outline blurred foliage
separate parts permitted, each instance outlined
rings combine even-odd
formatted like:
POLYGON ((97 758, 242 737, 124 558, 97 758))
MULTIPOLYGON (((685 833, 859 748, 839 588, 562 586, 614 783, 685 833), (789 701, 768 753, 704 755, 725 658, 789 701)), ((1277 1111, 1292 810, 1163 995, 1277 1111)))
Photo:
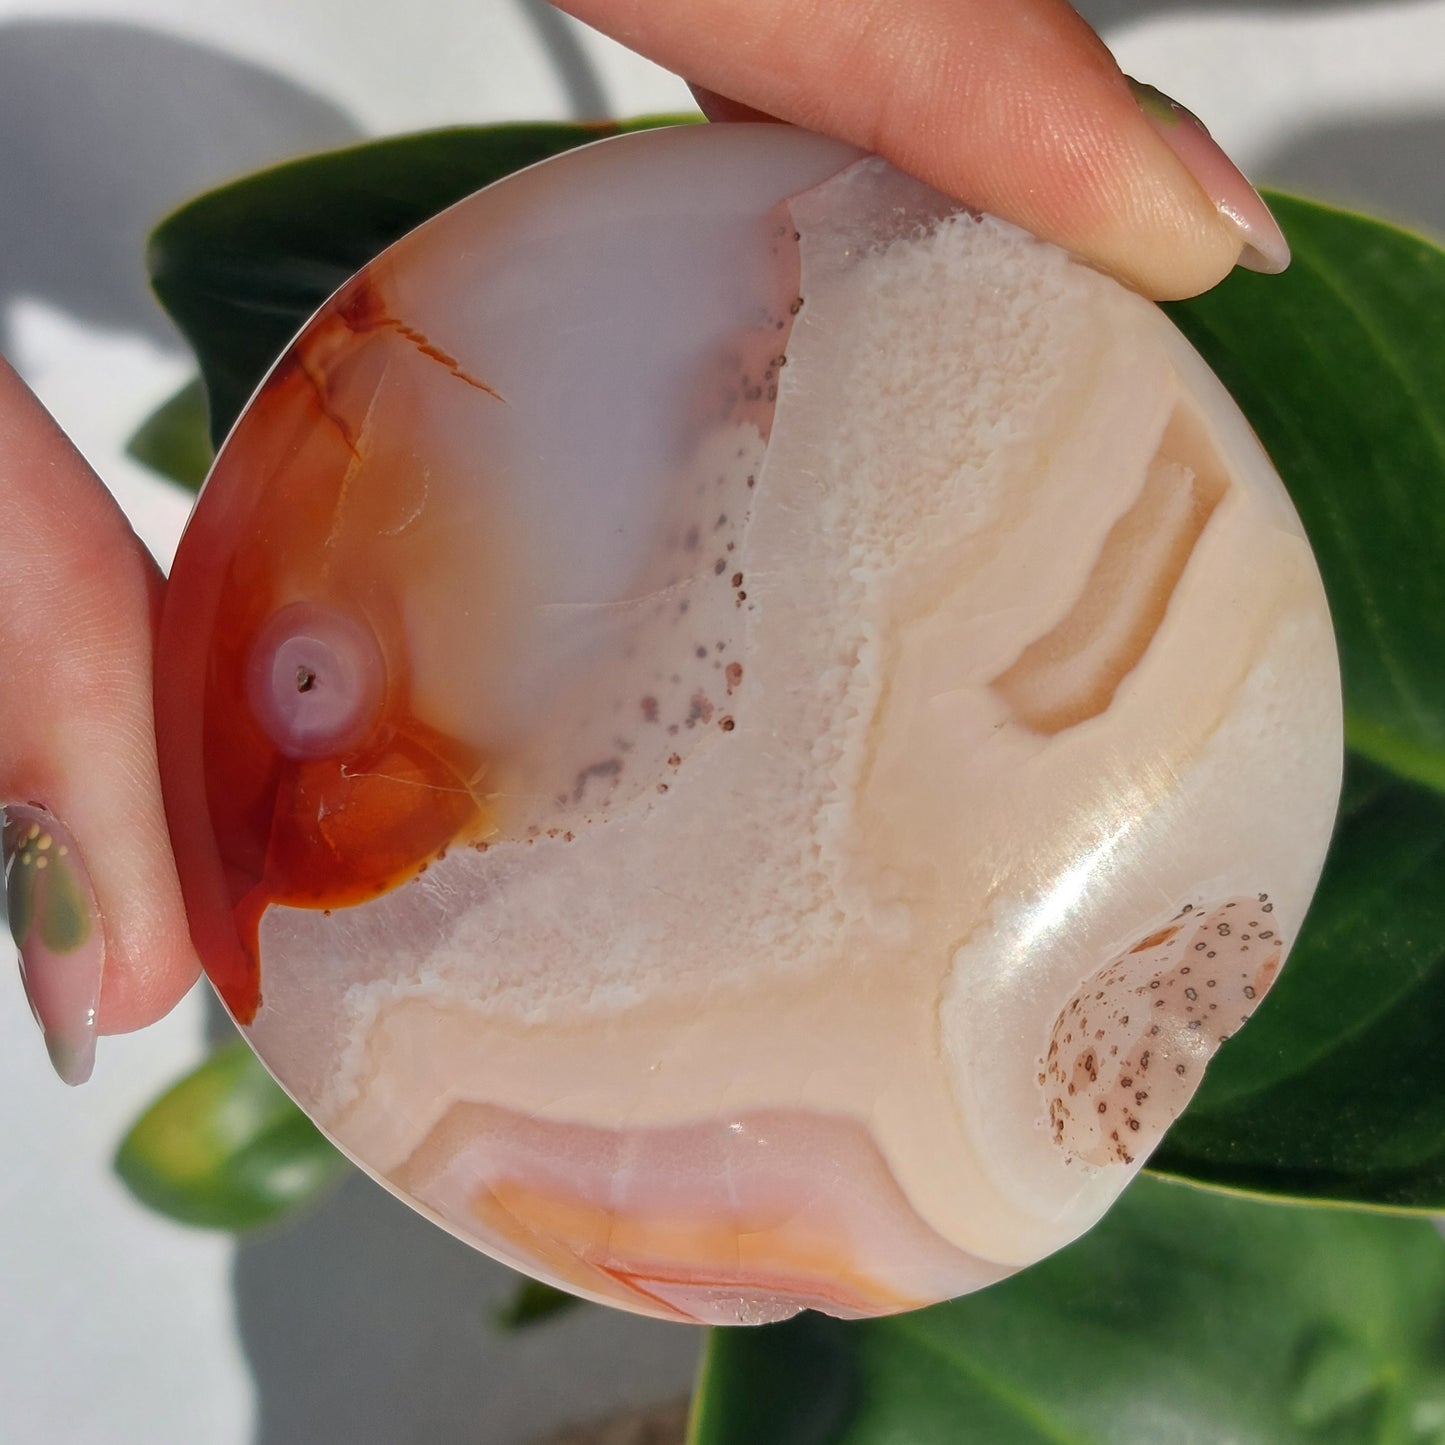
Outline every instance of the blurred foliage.
POLYGON ((582 1303, 580 1298, 537 1280, 521 1276, 510 1299, 495 1315, 496 1325, 505 1330, 518 1329, 556 1316, 582 1303))
POLYGON ((198 376, 187 383, 161 405, 138 429, 127 444, 127 454, 164 477, 193 492, 198 491, 210 467, 213 455, 209 439, 207 401, 204 385, 198 376))
POLYGON ((179 1081, 149 1107, 122 1141, 114 1164, 119 1175, 138 1200, 185 1224, 236 1230, 270 1223, 311 1200, 346 1171, 346 1162, 267 1074, 245 1042, 237 1038, 216 1051, 205 1063, 179 1081))

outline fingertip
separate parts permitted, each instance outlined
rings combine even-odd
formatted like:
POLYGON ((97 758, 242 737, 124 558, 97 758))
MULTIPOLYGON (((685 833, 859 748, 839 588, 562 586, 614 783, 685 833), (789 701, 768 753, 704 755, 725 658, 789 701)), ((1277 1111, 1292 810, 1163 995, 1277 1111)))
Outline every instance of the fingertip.
POLYGON ((569 12, 693 80, 702 109, 711 119, 775 118, 826 132, 873 151, 966 204, 1008 219, 1156 299, 1177 299, 1210 288, 1238 264, 1281 269, 1289 252, 1258 195, 1190 112, 1145 87, 1131 87, 1100 38, 1064 0, 862 0, 842 9, 807 0, 680 0, 661 6, 638 0, 562 0, 569 12))
POLYGON ((1285 236, 1261 195, 1215 140, 1200 119, 1194 113, 1153 86, 1126 77, 1130 92, 1146 122, 1204 193, 1231 239, 1240 243, 1235 264, 1268 274, 1280 274, 1290 265, 1290 249, 1285 236))
POLYGON ((7 910, 28 995, 61 1077, 76 1083, 88 1073, 96 1035, 135 1029, 160 1018, 194 982, 197 972, 160 798, 151 699, 153 639, 161 586, 158 570, 112 499, 43 408, 9 367, 0 363, 0 503, 6 515, 7 546, 0 550, 0 662, 10 683, 0 694, 0 803, 4 803, 7 910))
MULTIPOLYGON (((104 883, 97 885, 106 932, 107 961, 98 1008, 97 1031, 102 1035, 132 1032, 159 1021, 191 990, 200 975, 200 965, 192 943, 164 821, 149 817, 140 825, 125 829, 129 848, 105 850, 104 883)), ((116 836, 108 823, 98 820, 98 837, 116 836)))

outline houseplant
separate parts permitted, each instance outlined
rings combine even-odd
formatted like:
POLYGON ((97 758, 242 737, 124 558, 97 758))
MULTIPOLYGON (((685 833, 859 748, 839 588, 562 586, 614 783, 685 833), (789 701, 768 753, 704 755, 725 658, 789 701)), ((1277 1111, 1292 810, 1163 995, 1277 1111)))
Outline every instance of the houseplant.
MULTIPOLYGON (((1445 1388, 1431 1355, 1444 1321, 1445 1249, 1426 1222, 1380 1215, 1437 1210, 1445 1196, 1439 1111, 1443 1080, 1431 1039, 1435 997, 1445 979, 1445 686, 1438 570, 1445 485, 1445 368, 1432 341, 1445 314, 1445 255, 1416 236, 1306 202, 1273 197, 1297 253, 1285 279, 1236 276, 1210 296, 1173 308, 1176 319, 1233 389, 1290 483, 1329 587, 1344 668, 1350 765, 1339 832, 1310 923, 1284 979, 1257 1020, 1220 1055, 1200 1096, 1152 1162, 1156 1172, 1206 1187, 1144 1179, 1094 1233, 1053 1260, 983 1294, 920 1314, 856 1327, 816 1320, 714 1336, 693 1416, 695 1441, 1074 1440, 1190 1439, 1408 1441, 1442 1438, 1445 1388)), ((190 387, 141 430, 135 448, 162 469, 194 479, 204 454, 200 405, 219 437, 277 351, 332 287, 410 225, 495 176, 601 133, 596 127, 508 127, 409 137, 297 162, 207 195, 169 218, 155 233, 150 261, 157 292, 197 348, 204 388, 190 387)), ((119 1168, 136 1193, 181 1218, 229 1227, 270 1220, 335 1171, 334 1155, 234 1046, 157 1104, 122 1145, 119 1168)), ((559 1303, 530 1290, 517 1305, 521 1315, 559 1303)))

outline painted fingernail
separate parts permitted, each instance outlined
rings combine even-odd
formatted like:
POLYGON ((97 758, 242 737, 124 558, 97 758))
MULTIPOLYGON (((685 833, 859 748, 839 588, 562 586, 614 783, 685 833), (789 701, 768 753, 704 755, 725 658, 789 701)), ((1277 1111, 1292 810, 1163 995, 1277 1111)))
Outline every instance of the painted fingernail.
POLYGON ((1283 233, 1258 192, 1212 138, 1204 125, 1193 113, 1156 88, 1129 78, 1130 88, 1145 117, 1213 202, 1218 212, 1243 243, 1238 264, 1252 270, 1274 274, 1287 269, 1291 252, 1283 233))
POLYGON ((45 810, 29 805, 7 805, 4 810, 3 847, 7 916, 19 956, 22 979, 31 1008, 43 1032, 52 1063, 64 1083, 78 1086, 91 1076, 95 1053, 96 1019, 104 961, 104 938, 94 892, 77 846, 68 831, 45 810))

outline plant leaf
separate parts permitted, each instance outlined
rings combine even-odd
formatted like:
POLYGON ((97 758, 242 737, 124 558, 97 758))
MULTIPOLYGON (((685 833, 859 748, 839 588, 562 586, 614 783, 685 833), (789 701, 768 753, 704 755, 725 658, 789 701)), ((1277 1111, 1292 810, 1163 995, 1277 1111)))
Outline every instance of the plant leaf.
POLYGON ((1081 1445, 1419 1445, 1442 1440, 1445 1375, 1438 1346, 1445 1328, 1445 1244, 1428 1223, 1260 1203, 1142 1178, 1089 1235, 1051 1259, 985 1291, 929 1310, 852 1325, 806 1316, 780 1326, 713 1331, 694 1412, 690 1445, 1081 1445))
POLYGON ((538 1280, 520 1276, 513 1295, 494 1317, 499 1328, 509 1331, 525 1327, 555 1316, 583 1303, 579 1297, 538 1280))
POLYGON ((1282 278, 1239 273, 1215 291, 1170 311, 1230 388, 1284 475, 1320 561, 1339 642, 1351 757, 1340 821, 1314 905, 1281 980, 1261 1010, 1212 1063, 1200 1093, 1151 1161, 1153 1169, 1245 1189, 1398 1208, 1445 1208, 1445 1064, 1429 1023, 1445 1006, 1445 783, 1445 369, 1445 251, 1381 222, 1276 195, 1270 200, 1291 235, 1296 261, 1282 278))
POLYGON ((157 408, 141 425, 127 444, 125 453, 163 476, 194 492, 199 489, 210 467, 213 455, 210 441, 205 387, 199 376, 187 383, 157 408))
POLYGON ((1445 1050, 1439 1046, 1439 1021, 1445 1017, 1445 797, 1353 758, 1338 829, 1307 926, 1270 998, 1209 1070, 1201 1091, 1150 1162, 1153 1169, 1251 1190, 1403 1208, 1440 1209, 1445 1200, 1445 1050))
POLYGON ((182 1223, 238 1231, 271 1222, 309 1202, 345 1172, 347 1163, 271 1078, 242 1039, 228 1043, 154 1102, 125 1137, 115 1159, 116 1171, 135 1196, 150 1207, 182 1223))
POLYGON ((1418 236, 1379 221, 1288 196, 1272 195, 1269 201, 1291 239, 1295 260, 1278 278, 1238 271, 1211 293, 1168 309, 1240 403, 1285 479, 1312 542, 1328 592, 1341 654, 1348 742, 1353 749, 1410 779, 1445 791, 1445 445, 1445 250, 1418 236))
POLYGON ((256 387, 310 315, 351 275, 419 223, 482 186, 552 155, 624 131, 687 122, 698 117, 672 116, 603 124, 541 123, 451 129, 377 141, 289 162, 201 195, 164 219, 151 234, 147 262, 155 293, 196 351, 209 398, 212 441, 218 447, 256 387))

